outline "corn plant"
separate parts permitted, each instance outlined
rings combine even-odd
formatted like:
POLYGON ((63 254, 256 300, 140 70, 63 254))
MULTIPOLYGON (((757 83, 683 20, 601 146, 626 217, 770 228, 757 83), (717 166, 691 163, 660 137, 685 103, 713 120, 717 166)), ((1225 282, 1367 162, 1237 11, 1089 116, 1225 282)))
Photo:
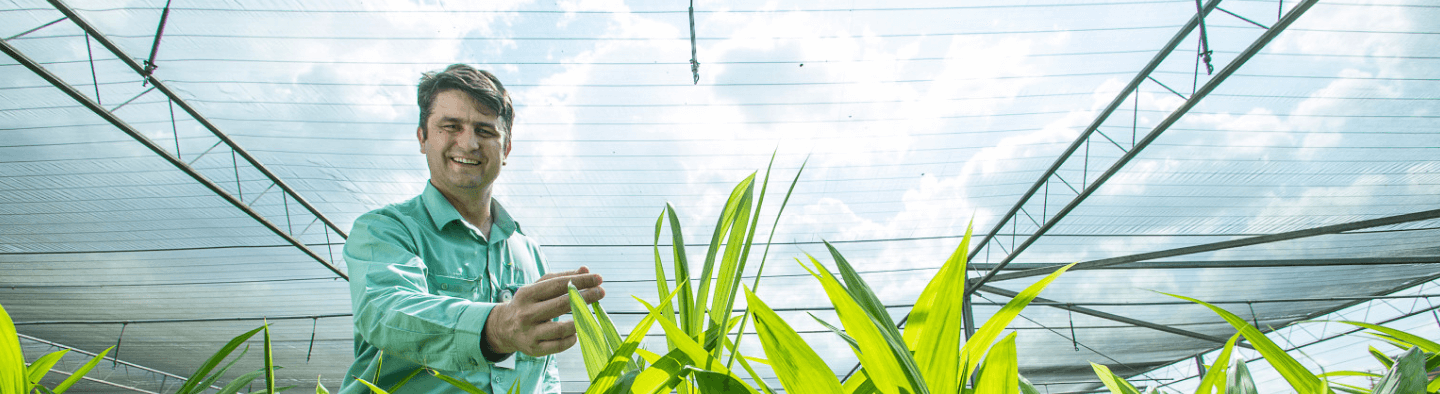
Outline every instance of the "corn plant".
MULTIPOLYGON (((839 278, 812 256, 799 264, 821 282, 845 329, 820 321, 852 346, 862 368, 842 383, 810 346, 754 292, 762 275, 768 250, 762 254, 755 284, 743 287, 740 281, 751 247, 765 191, 763 187, 752 211, 754 173, 736 185, 719 216, 698 281, 698 289, 693 289, 680 222, 673 206, 667 204, 657 219, 654 243, 656 285, 663 304, 657 308, 636 297, 650 312, 623 341, 599 305, 589 306, 576 294, 571 294, 571 305, 591 386, 586 393, 692 393, 697 392, 774 393, 750 363, 768 364, 788 393, 856 393, 917 394, 970 392, 978 389, 988 393, 1038 393, 1018 372, 1013 334, 995 343, 1002 331, 1040 291, 1070 267, 1065 267, 1029 287, 1002 309, 968 341, 963 339, 962 301, 953 295, 963 293, 970 231, 920 296, 902 333, 857 271, 832 244, 824 243, 840 272, 839 278), (665 331, 668 353, 661 355, 637 348, 639 339, 656 323, 665 331), (746 356, 737 350, 750 319, 768 360, 746 356), (658 244, 666 223, 670 227, 673 256, 673 291, 658 244), (747 311, 737 317, 731 314, 740 289, 747 298, 747 311), (737 361, 758 388, 743 382, 732 368, 737 361)), ((761 185, 768 185, 769 169, 761 185)), ((785 202, 795 187, 793 180, 785 202)))
MULTIPOLYGON (((1406 351, 1393 360, 1371 346, 1370 352, 1386 370, 1386 374, 1352 371, 1336 371, 1318 374, 1312 373, 1255 327, 1237 315, 1211 304, 1190 297, 1166 294, 1202 305, 1210 309, 1236 328, 1238 332, 1228 340, 1215 361, 1209 368, 1196 390, 1195 394, 1256 394, 1257 389, 1244 360, 1239 359, 1231 360, 1232 352, 1238 340, 1243 337, 1252 344, 1261 355, 1287 382, 1297 394, 1333 394, 1337 391, 1350 394, 1407 394, 1440 393, 1440 379, 1427 379, 1426 372, 1440 368, 1440 344, 1403 331, 1368 323, 1344 321, 1338 322, 1376 331, 1373 335, 1406 351), (1372 389, 1331 381, 1327 378, 1339 376, 1358 376, 1379 379, 1372 389)), ((1139 394, 1135 387, 1102 365, 1092 363, 1093 368, 1100 379, 1113 394, 1139 394)))
POLYGON ((37 391, 56 394, 64 393, 98 364, 113 347, 106 349, 76 370, 66 379, 52 388, 41 386, 39 382, 70 349, 64 349, 44 355, 32 363, 25 363, 14 324, 7 312, 0 305, 0 392, 13 393, 31 393, 37 391))

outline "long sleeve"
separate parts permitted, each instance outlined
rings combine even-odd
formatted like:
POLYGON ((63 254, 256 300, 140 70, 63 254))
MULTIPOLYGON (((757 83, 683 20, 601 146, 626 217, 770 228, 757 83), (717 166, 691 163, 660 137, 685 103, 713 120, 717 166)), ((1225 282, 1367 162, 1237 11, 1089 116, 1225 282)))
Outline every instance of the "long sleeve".
POLYGON ((433 294, 427 275, 434 276, 419 255, 420 246, 398 218, 372 212, 357 219, 344 249, 344 256, 351 273, 350 287, 356 332, 368 343, 384 351, 387 356, 398 356, 435 369, 456 371, 477 369, 486 364, 480 346, 484 324, 495 304, 470 301, 462 298, 433 294))

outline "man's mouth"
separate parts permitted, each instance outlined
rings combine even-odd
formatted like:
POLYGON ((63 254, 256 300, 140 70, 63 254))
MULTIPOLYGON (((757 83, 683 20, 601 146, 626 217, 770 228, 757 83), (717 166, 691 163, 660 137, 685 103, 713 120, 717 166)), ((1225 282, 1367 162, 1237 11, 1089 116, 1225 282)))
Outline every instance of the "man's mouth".
POLYGON ((465 158, 453 157, 450 159, 454 162, 466 165, 478 165, 480 161, 476 160, 467 159, 465 158))

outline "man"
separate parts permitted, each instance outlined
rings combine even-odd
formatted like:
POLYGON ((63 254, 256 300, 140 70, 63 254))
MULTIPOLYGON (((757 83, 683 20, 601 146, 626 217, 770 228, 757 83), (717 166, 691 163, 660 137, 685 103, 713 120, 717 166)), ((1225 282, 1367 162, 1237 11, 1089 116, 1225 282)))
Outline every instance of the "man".
POLYGON ((343 252, 349 268, 355 333, 355 360, 342 385, 342 393, 362 393, 370 390, 357 377, 386 390, 404 382, 398 393, 456 392, 456 388, 419 369, 428 368, 471 383, 493 394, 508 393, 517 385, 520 393, 560 393, 560 384, 553 354, 573 346, 577 340, 573 321, 555 321, 569 309, 566 283, 573 283, 590 303, 604 297, 600 277, 583 267, 575 271, 550 273, 536 242, 522 233, 519 225, 492 197, 494 184, 510 152, 514 113, 508 94, 493 74, 458 64, 439 72, 425 73, 417 89, 421 120, 416 134, 429 168, 430 180, 421 196, 366 213, 356 220, 343 252))

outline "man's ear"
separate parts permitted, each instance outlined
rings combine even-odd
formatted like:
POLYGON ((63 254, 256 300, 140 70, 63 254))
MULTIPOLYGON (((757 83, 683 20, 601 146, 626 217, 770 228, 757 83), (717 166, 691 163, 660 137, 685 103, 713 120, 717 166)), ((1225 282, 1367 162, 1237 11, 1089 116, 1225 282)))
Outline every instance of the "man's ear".
POLYGON ((421 153, 424 153, 423 149, 423 145, 426 140, 426 134, 424 127, 420 126, 421 127, 417 127, 416 136, 421 146, 421 153))
POLYGON ((511 151, 512 146, 511 141, 511 139, 507 131, 507 134, 505 140, 504 152, 503 155, 507 158, 511 151))

